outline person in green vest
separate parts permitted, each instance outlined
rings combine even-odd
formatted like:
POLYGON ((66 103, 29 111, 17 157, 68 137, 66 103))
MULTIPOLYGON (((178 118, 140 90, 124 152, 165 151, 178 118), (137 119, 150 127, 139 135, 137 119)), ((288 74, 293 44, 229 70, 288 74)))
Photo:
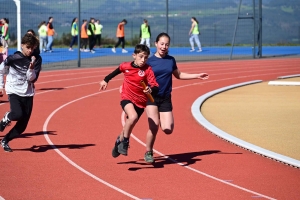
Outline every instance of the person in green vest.
POLYGON ((150 44, 151 32, 150 27, 147 20, 145 19, 144 19, 140 29, 140 36, 141 40, 140 44, 144 44, 146 41, 146 47, 147 45, 150 50, 150 44))
POLYGON ((1 32, 3 40, 3 43, 7 44, 6 45, 6 49, 5 47, 3 53, 5 56, 4 55, 5 59, 8 55, 8 49, 10 41, 10 37, 9 24, 9 19, 7 18, 3 18, 2 20, 1 18, 2 27, 1 32))
POLYGON ((2 28, 1 32, 2 30, 2 36, 7 43, 8 45, 9 43, 10 38, 9 23, 9 19, 7 18, 3 18, 2 20, 1 18, 2 25, 3 23, 2 28))
POLYGON ((78 26, 77 21, 78 23, 78 18, 74 18, 71 23, 71 31, 72 39, 70 45, 69 51, 73 51, 72 47, 78 40, 78 26))
POLYGON ((93 49, 95 45, 95 23, 94 25, 95 20, 94 18, 90 18, 90 20, 88 26, 87 32, 89 41, 89 49, 91 53, 95 53, 94 49, 93 49))
POLYGON ((95 43, 99 46, 97 47, 101 48, 101 36, 103 27, 100 23, 100 20, 96 20, 95 25, 95 43))
POLYGON ((191 47, 190 53, 191 52, 195 51, 194 46, 194 39, 196 43, 199 49, 198 48, 197 52, 202 52, 202 49, 201 44, 199 38, 200 31, 199 30, 199 23, 195 17, 192 17, 191 20, 192 23, 191 28, 189 32, 190 37, 189 40, 191 47))
POLYGON ((40 52, 44 52, 46 51, 47 43, 47 30, 46 21, 42 21, 38 26, 39 39, 40 43, 39 48, 40 52))

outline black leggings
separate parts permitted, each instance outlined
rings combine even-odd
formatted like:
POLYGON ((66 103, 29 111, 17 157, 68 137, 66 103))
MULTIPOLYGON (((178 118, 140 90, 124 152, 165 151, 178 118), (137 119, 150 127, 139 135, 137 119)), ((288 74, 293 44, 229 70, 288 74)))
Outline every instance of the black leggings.
POLYGON ((88 36, 89 40, 89 49, 92 50, 94 48, 95 44, 95 36, 94 35, 90 35, 88 36))
POLYGON ((17 121, 14 127, 5 135, 4 139, 8 142, 10 141, 24 132, 28 124, 31 114, 33 106, 33 96, 29 97, 22 97, 15 94, 10 94, 9 96, 10 108, 10 112, 8 115, 8 119, 11 121, 17 121))
POLYGON ((95 35, 96 37, 96 42, 95 43, 99 46, 101 46, 101 34, 95 35))
POLYGON ((88 38, 81 38, 82 42, 81 40, 81 48, 82 48, 86 49, 87 47, 88 42, 88 38))
POLYGON ((122 43, 122 47, 124 50, 125 44, 125 38, 123 37, 118 37, 118 41, 116 45, 115 44, 115 48, 119 46, 120 44, 121 43, 122 43))

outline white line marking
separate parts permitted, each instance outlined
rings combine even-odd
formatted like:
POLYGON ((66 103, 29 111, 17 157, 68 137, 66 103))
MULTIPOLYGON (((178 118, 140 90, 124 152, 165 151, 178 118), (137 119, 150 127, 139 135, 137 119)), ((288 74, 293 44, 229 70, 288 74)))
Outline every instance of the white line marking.
POLYGON ((272 85, 287 86, 300 86, 300 82, 290 81, 269 81, 268 85, 272 85))
MULTIPOLYGON (((173 159, 171 157, 167 156, 160 152, 154 149, 153 150, 153 151, 166 159, 167 159, 173 162, 174 163, 186 168, 192 171, 207 177, 222 183, 233 187, 258 196, 263 197, 270 200, 277 200, 273 198, 256 192, 245 188, 231 183, 225 180, 223 180, 213 176, 206 173, 185 165, 186 164, 184 164, 173 159)), ((131 137, 133 137, 137 142, 146 147, 146 144, 144 143, 132 133, 131 132, 131 137)), ((121 115, 121 121, 123 127, 124 125, 124 114, 125 116, 124 110, 121 115)), ((187 86, 189 85, 184 85, 187 86)))
POLYGON ((0 200, 6 200, 1 196, 0 196, 0 200))
POLYGON ((114 88, 116 89, 107 90, 103 92, 99 92, 82 97, 69 102, 61 106, 55 110, 49 115, 44 124, 43 127, 44 136, 49 145, 64 159, 70 164, 82 172, 101 183, 125 195, 131 198, 136 200, 140 200, 141 199, 137 197, 113 185, 94 175, 78 165, 70 159, 58 149, 56 147, 52 142, 47 133, 47 127, 51 119, 58 111, 66 106, 71 104, 77 101, 96 95, 101 93, 108 92, 119 89, 120 88, 114 88))

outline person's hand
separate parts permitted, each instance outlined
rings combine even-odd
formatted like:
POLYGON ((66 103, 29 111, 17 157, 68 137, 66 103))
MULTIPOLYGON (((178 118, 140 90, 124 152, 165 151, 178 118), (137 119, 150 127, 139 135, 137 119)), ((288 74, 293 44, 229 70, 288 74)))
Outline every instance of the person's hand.
POLYGON ((107 87, 107 81, 106 83, 103 79, 99 84, 100 84, 100 89, 98 90, 105 90, 107 87))
POLYGON ((35 56, 31 56, 31 60, 29 68, 32 69, 34 68, 35 60, 36 60, 35 56))
POLYGON ((206 73, 200 73, 198 78, 202 79, 203 80, 210 78, 208 77, 210 76, 206 73))
POLYGON ((142 91, 146 94, 151 94, 152 91, 150 87, 148 86, 142 91))

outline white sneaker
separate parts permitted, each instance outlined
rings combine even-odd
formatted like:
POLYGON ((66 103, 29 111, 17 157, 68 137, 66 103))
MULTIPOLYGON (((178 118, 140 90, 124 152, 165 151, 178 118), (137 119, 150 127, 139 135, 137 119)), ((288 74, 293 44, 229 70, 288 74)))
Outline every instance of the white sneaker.
POLYGON ((195 49, 191 49, 190 52, 196 51, 195 50, 195 49))
POLYGON ((95 53, 95 51, 93 50, 89 51, 92 53, 95 53))
POLYGON ((88 49, 84 49, 84 52, 89 52, 89 50, 88 49))
POLYGON ((113 53, 116 53, 116 50, 117 49, 113 48, 111 49, 113 53))
POLYGON ((198 49, 200 50, 197 50, 197 52, 202 52, 202 49, 198 49))
POLYGON ((122 53, 128 53, 128 51, 124 49, 122 49, 122 53))
POLYGON ((75 51, 71 48, 69 48, 69 51, 75 51))

